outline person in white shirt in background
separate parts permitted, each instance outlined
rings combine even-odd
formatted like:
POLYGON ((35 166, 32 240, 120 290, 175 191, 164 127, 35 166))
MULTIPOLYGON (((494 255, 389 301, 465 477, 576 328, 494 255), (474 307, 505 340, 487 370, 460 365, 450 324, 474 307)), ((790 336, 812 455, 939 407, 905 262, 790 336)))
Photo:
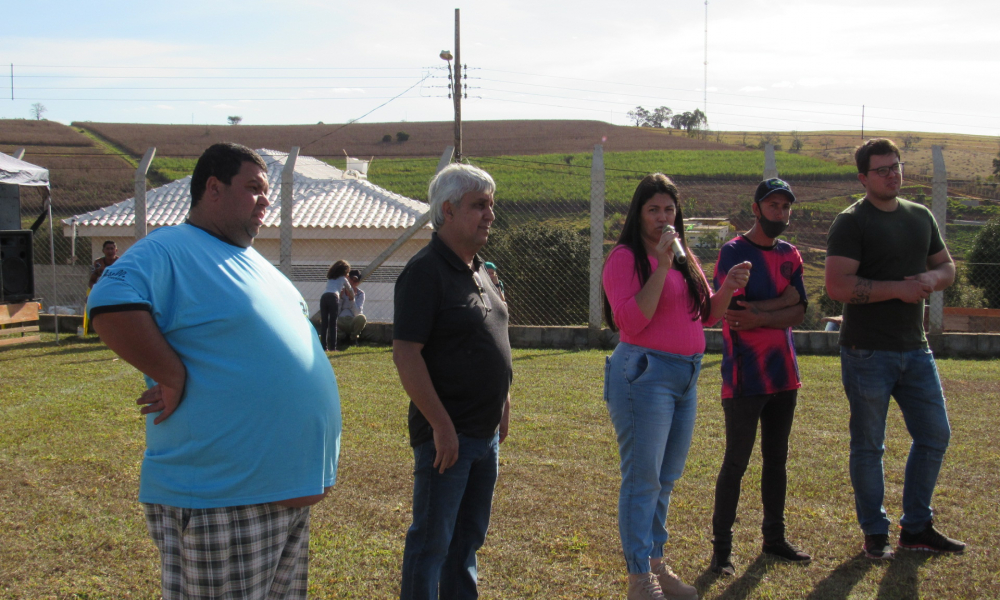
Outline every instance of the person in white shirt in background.
POLYGON ((351 288, 347 282, 347 276, 350 269, 349 263, 344 260, 339 260, 330 267, 327 274, 327 286, 320 300, 320 308, 321 322, 319 335, 323 351, 336 351, 337 333, 337 323, 340 310, 342 296, 351 288))
POLYGON ((344 290, 344 294, 341 298, 340 311, 337 321, 337 327, 345 333, 346 337, 345 346, 358 343, 360 334, 365 327, 367 322, 366 316, 362 313, 365 296, 364 290, 359 288, 361 272, 357 269, 350 269, 347 279, 349 285, 344 290))

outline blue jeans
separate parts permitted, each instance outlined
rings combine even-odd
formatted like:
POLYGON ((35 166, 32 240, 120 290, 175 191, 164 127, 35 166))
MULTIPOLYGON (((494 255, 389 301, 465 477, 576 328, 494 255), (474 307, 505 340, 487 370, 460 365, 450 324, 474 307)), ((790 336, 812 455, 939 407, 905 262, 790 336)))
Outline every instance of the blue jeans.
POLYGON ((401 600, 427 600, 440 598, 459 600, 478 598, 476 552, 484 544, 490 519, 494 489, 498 474, 499 435, 484 439, 468 437, 459 433, 459 459, 441 475, 433 465, 437 451, 432 440, 414 447, 415 460, 413 506, 413 522, 407 533, 403 557, 401 600))
POLYGON ((887 534, 890 526, 883 503, 884 495, 883 457, 887 414, 890 396, 895 399, 901 411, 912 441, 904 475, 902 529, 919 533, 931 520, 933 515, 930 503, 944 456, 950 440, 950 428, 941 385, 932 352, 928 348, 903 352, 864 350, 841 347, 842 378, 850 406, 850 472, 859 524, 865 534, 887 534))
POLYGON ((696 387, 703 355, 684 356, 657 351, 620 342, 606 362, 604 396, 618 439, 622 480, 619 499, 619 528, 623 551, 629 573, 646 573, 650 571, 650 558, 661 558, 668 535, 665 526, 672 488, 682 473, 692 438, 696 413, 696 387))

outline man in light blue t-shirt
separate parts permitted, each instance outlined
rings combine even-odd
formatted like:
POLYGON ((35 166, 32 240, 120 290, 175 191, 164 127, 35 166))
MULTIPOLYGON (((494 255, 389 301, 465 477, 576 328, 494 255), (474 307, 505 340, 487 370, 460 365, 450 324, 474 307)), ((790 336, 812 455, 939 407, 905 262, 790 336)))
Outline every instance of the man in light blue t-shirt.
POLYGON ((191 180, 191 209, 186 224, 157 229, 131 247, 96 283, 87 306, 96 331, 111 349, 143 373, 149 387, 138 400, 146 417, 146 449, 141 469, 139 500, 144 504, 149 531, 161 554, 162 599, 214 598, 227 593, 242 599, 306 599, 310 505, 320 502, 335 481, 342 420, 336 378, 310 323, 306 304, 295 287, 252 247, 268 206, 267 166, 253 150, 234 144, 215 144, 200 157, 191 180))

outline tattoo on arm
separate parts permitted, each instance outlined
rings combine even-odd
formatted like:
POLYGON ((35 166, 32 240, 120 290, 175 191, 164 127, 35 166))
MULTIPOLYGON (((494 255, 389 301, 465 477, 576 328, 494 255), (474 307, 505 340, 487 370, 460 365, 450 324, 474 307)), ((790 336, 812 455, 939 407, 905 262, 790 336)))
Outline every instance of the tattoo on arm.
POLYGON ((849 303, 854 304, 865 304, 869 303, 872 291, 873 281, 864 278, 858 277, 857 279, 857 283, 850 298, 849 303))

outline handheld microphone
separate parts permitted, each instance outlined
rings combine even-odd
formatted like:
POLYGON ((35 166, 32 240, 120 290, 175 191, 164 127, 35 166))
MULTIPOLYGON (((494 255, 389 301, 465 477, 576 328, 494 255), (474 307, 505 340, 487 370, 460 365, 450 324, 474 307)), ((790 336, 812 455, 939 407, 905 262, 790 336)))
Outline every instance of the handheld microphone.
MULTIPOLYGON (((679 237, 677 237, 672 242, 671 247, 676 261, 681 264, 686 263, 687 258, 679 237)), ((673 226, 668 225, 666 226, 671 232, 675 231, 673 226)))

